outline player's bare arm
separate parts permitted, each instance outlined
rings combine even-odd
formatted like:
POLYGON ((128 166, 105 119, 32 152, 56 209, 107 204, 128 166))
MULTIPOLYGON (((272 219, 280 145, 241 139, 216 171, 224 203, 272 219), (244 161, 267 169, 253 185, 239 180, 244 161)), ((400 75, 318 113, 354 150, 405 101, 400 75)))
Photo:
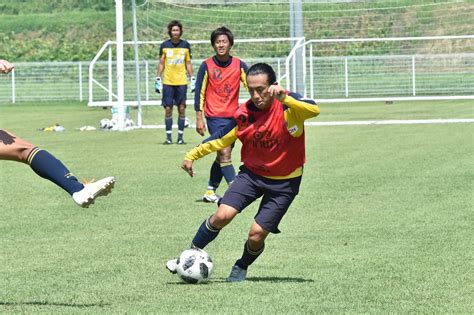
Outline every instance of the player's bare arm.
POLYGON ((189 77, 193 77, 193 70, 191 61, 186 61, 186 69, 189 76, 189 77))
POLYGON ((268 89, 268 93, 272 96, 276 98, 282 103, 286 96, 286 89, 277 84, 272 84, 268 89))
POLYGON ((202 111, 197 111, 196 114, 196 132, 202 136, 204 136, 207 129, 206 128, 203 118, 202 111))
POLYGON ((162 56, 159 61, 159 63, 157 69, 157 77, 160 77, 160 79, 164 70, 165 64, 165 60, 164 56, 162 56))
POLYGON ((7 74, 13 70, 15 66, 7 61, 5 60, 0 60, 0 73, 2 73, 7 74))
POLYGON ((188 173, 190 177, 194 177, 195 173, 193 170, 193 161, 185 159, 182 164, 181 168, 186 172, 188 173))
POLYGON ((14 140, 16 137, 10 134, 4 130, 1 130, 0 128, 0 142, 1 142, 5 145, 10 145, 14 143, 16 141, 14 140))

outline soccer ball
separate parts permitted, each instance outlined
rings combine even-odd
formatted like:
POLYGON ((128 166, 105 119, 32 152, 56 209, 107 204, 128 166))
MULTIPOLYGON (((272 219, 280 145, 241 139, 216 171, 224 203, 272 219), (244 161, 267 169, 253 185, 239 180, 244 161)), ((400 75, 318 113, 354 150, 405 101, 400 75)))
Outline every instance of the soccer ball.
POLYGON ((126 118, 124 124, 125 128, 131 128, 135 125, 133 120, 129 119, 131 118, 126 118))
POLYGON ((105 118, 100 121, 100 128, 103 129, 110 129, 112 128, 112 124, 111 120, 105 118))
POLYGON ((182 252, 179 257, 177 261, 177 273, 184 282, 192 284, 203 283, 208 281, 211 275, 213 268, 213 264, 212 260, 208 254, 204 250, 198 249, 189 249, 182 252))

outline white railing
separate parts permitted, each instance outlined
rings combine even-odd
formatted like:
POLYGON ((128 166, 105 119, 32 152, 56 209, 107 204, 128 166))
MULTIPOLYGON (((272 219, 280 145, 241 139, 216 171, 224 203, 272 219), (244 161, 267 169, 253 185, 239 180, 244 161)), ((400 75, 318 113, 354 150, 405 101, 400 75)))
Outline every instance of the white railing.
MULTIPOLYGON (((89 106, 113 106, 116 102, 116 95, 114 92, 114 75, 116 62, 113 59, 113 52, 112 48, 116 45, 116 41, 108 41, 101 48, 91 62, 89 66, 89 106), (98 69, 99 60, 104 59, 104 55, 108 49, 107 62, 107 76, 105 76, 105 69, 98 69)), ((150 93, 153 89, 152 85, 156 71, 156 65, 157 61, 142 60, 140 63, 140 73, 144 73, 144 77, 139 78, 145 90, 143 99, 140 103, 145 106, 150 105, 161 105, 161 96, 156 96, 154 92, 150 93)), ((236 39, 234 46, 238 45, 253 44, 258 43, 263 46, 267 43, 274 43, 281 42, 288 45, 288 52, 293 41, 304 42, 303 38, 266 38, 264 39, 236 39)), ((244 60, 248 65, 257 62, 268 62, 274 67, 279 77, 281 73, 281 64, 285 59, 286 55, 280 58, 276 57, 270 58, 253 58, 244 60)), ((125 87, 125 105, 137 106, 136 94, 131 90, 135 85, 128 81, 125 87)), ((132 80, 132 71, 136 65, 131 60, 124 63, 125 71, 125 80, 132 80)), ((138 45, 150 45, 155 46, 157 52, 162 41, 139 41, 138 45)), ((188 42, 194 47, 197 45, 203 45, 210 46, 209 40, 192 40, 188 42)), ((196 58, 192 61, 196 73, 200 65, 203 60, 196 58)), ((193 104, 193 96, 189 94, 187 100, 187 104, 193 104)), ((125 41, 124 45, 130 46, 135 43, 131 41, 125 41)), ((240 100, 245 101, 245 96, 240 100)))
MULTIPOLYGON (((289 46, 291 42, 297 42, 293 50, 289 51, 286 58, 281 57, 248 59, 244 60, 250 65, 257 62, 269 62, 277 72, 280 83, 296 92, 296 80, 304 80, 304 90, 298 92, 319 102, 346 102, 445 99, 474 99, 474 52, 462 53, 397 54, 361 56, 316 56, 315 52, 321 44, 388 41, 397 42, 410 41, 469 40, 468 44, 474 43, 474 35, 456 36, 360 39, 303 40, 299 38, 268 39, 258 40, 241 40, 235 42, 250 43, 280 40, 289 46), (295 60, 298 56, 303 62, 302 79, 298 79, 295 60)), ((88 100, 89 106, 111 106, 116 103, 114 69, 115 65, 112 47, 115 42, 106 42, 92 62, 47 62, 17 63, 14 71, 7 75, 0 76, 0 103, 12 103, 26 101, 75 100, 79 101, 88 100), (99 58, 105 53, 109 53, 102 62, 99 58), (88 84, 88 89, 84 89, 84 84, 88 84)), ((156 60, 144 60, 140 62, 141 69, 142 105, 159 105, 162 97, 153 92, 153 81, 156 68, 156 60)), ((135 65, 133 61, 126 61, 125 66, 125 87, 126 105, 136 105, 135 65)), ((196 72, 202 60, 192 60, 196 72)), ((191 44, 204 44, 209 45, 208 41, 195 41, 191 44)), ((188 94, 188 103, 193 103, 193 96, 188 94)), ((159 42, 142 42, 159 46, 159 42)), ((248 95, 242 94, 242 102, 248 95)), ((131 45, 132 41, 125 44, 131 45)), ((474 45, 469 48, 474 50, 474 45)))
POLYGON ((294 82, 294 72, 288 70, 289 65, 294 64, 296 50, 305 47, 309 52, 309 57, 302 56, 305 63, 305 72, 303 78, 305 85, 304 90, 299 92, 305 96, 315 99, 319 102, 349 102, 417 100, 474 99, 474 35, 463 35, 461 36, 438 36, 391 38, 328 39, 324 40, 310 40, 295 46, 286 60, 287 70, 285 75, 287 79, 287 87, 291 87, 288 82, 294 82), (324 57, 314 57, 314 45, 326 45, 348 43, 398 42, 411 43, 429 42, 440 45, 447 41, 458 43, 464 40, 468 53, 438 53, 434 50, 425 54, 390 54, 349 56, 343 51, 339 51, 340 56, 324 57), (309 73, 309 80, 305 74, 309 73))
POLYGON ((86 99, 87 95, 83 88, 84 84, 87 84, 88 76, 84 71, 89 62, 30 62, 28 63, 15 63, 15 68, 10 74, 0 76, 0 103, 14 103, 24 101, 73 100, 82 101, 86 99))

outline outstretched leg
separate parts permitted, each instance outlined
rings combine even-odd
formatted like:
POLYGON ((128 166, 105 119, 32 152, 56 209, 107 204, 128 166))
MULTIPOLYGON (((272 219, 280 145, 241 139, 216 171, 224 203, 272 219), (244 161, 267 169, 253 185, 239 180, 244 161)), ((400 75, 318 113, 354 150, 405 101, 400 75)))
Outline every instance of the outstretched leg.
POLYGON ((0 129, 0 160, 10 160, 20 162, 27 163, 27 159, 29 154, 35 147, 34 145, 18 137, 14 134, 3 129, 0 129))
POLYGON ((93 183, 85 184, 80 183, 77 178, 73 175, 63 163, 47 151, 43 150, 28 142, 5 130, 0 129, 0 159, 5 160, 11 160, 28 164, 37 175, 50 181, 62 188, 71 195, 76 203, 82 207, 88 207, 99 196, 107 195, 113 187, 115 182, 115 178, 108 177, 93 183))

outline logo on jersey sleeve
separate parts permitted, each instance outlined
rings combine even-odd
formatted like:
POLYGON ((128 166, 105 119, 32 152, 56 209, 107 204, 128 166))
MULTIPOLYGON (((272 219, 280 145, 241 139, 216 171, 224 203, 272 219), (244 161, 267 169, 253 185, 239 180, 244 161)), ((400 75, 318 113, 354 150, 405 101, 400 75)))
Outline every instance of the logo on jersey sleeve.
POLYGON ((289 127, 287 128, 290 134, 293 135, 299 130, 298 126, 297 125, 293 125, 295 126, 289 127))

